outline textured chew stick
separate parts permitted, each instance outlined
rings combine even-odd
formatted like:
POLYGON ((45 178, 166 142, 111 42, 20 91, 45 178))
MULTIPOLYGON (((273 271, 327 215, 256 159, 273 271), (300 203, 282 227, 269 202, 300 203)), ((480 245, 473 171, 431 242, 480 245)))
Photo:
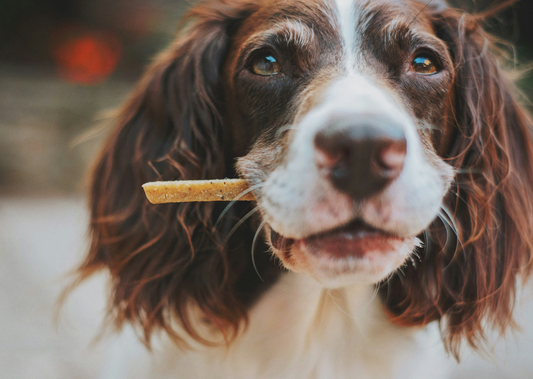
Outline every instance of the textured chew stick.
MULTIPOLYGON (((184 181, 152 182, 144 184, 143 188, 148 199, 153 204, 188 202, 230 201, 233 200, 249 188, 248 184, 245 180, 237 179, 225 179, 223 180, 206 180, 184 181)), ((247 201, 256 200, 251 191, 238 198, 238 200, 247 201)))

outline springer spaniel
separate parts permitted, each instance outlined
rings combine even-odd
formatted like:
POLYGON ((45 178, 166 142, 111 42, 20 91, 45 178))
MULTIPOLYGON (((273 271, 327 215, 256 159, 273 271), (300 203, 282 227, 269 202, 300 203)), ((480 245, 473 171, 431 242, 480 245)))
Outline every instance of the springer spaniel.
POLYGON ((533 154, 530 118, 516 100, 515 88, 502 72, 490 37, 480 28, 480 18, 451 9, 440 0, 210 0, 190 10, 174 43, 154 62, 121 113, 118 126, 105 145, 93 170, 90 197, 92 216, 90 253, 79 271, 80 281, 103 267, 110 271, 112 295, 108 315, 117 327, 132 323, 147 345, 161 331, 180 347, 174 351, 175 378, 436 378, 445 374, 441 367, 445 349, 457 358, 463 341, 474 348, 482 347, 488 330, 503 332, 513 324, 512 314, 517 274, 530 274, 533 243, 533 154), (140 185, 155 180, 203 179, 241 177, 249 182, 257 202, 151 205, 145 199, 140 185), (432 335, 440 333, 443 343, 435 344, 432 335))

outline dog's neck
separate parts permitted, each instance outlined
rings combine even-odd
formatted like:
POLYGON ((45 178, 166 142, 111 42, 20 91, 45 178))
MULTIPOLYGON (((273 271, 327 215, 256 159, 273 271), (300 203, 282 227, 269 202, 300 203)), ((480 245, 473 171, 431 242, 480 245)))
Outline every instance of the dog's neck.
POLYGON ((301 378, 353 378, 364 379, 387 378, 438 378, 444 373, 445 357, 436 326, 424 329, 404 328, 396 326, 388 321, 374 287, 369 285, 359 285, 333 290, 324 289, 318 282, 304 275, 289 273, 283 275, 277 284, 266 293, 252 309, 248 326, 229 349, 221 348, 198 347, 191 351, 166 351, 169 360, 174 362, 172 367, 185 378, 266 378, 286 379, 301 378))
POLYGON ((266 294, 250 312, 250 323, 246 332, 233 348, 227 358, 231 366, 243 368, 238 377, 269 378, 335 378, 352 377, 355 372, 358 378, 395 378, 397 373, 403 371, 405 366, 413 363, 413 354, 420 348, 416 330, 398 327, 390 323, 383 312, 380 300, 373 286, 359 285, 332 290, 325 289, 313 279, 300 274, 285 274, 274 288, 266 294))

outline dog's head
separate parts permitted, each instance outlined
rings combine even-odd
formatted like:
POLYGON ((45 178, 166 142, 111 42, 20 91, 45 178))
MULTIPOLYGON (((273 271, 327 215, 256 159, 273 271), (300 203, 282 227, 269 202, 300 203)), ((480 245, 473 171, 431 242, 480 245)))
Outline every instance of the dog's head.
POLYGON ((190 318, 189 305, 193 305, 222 332, 237 331, 249 307, 281 271, 266 253, 269 249, 285 268, 313 276, 327 287, 364 283, 378 285, 387 311, 393 321, 406 325, 419 325, 442 319, 449 347, 465 336, 472 345, 482 336, 481 322, 486 318, 502 329, 510 323, 516 275, 531 258, 533 228, 533 154, 528 117, 513 98, 513 88, 502 73, 487 35, 482 31, 477 18, 450 9, 440 1, 393 0, 206 1, 192 10, 174 44, 156 60, 121 114, 118 127, 107 142, 94 169, 91 193, 92 217, 92 243, 90 253, 80 272, 83 277, 106 265, 112 273, 114 296, 110 306, 118 324, 129 320, 143 327, 147 340, 154 328, 161 327, 179 340, 181 334, 171 328, 175 318, 189 335, 202 341, 190 318), (242 203, 231 207, 218 228, 213 227, 223 208, 213 204, 149 205, 139 187, 147 181, 233 177, 237 175, 248 180, 257 199, 257 208, 242 203), (255 248, 258 269, 267 282, 259 281, 250 252, 255 248), (257 228, 267 244, 253 237, 257 228))

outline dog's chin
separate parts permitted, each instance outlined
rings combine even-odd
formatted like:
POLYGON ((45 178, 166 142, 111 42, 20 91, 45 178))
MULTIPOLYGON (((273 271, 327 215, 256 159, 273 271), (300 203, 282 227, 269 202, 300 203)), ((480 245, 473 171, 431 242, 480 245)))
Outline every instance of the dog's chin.
POLYGON ((293 271, 308 274, 314 277, 326 287, 331 288, 336 288, 356 284, 373 284, 382 281, 401 266, 420 243, 417 237, 401 238, 369 226, 361 222, 356 221, 342 227, 296 240, 286 238, 271 230, 271 243, 275 252, 287 268, 293 271))

